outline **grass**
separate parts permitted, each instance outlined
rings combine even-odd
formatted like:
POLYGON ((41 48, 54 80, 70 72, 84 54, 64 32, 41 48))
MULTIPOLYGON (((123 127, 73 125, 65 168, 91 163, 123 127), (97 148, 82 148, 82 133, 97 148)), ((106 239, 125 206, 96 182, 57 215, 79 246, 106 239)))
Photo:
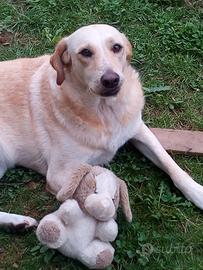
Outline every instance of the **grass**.
MULTIPOLYGON (((202 69, 203 35, 201 22, 202 14, 198 1, 186 1, 186 5, 182 0, 112 0, 89 0, 68 1, 64 0, 18 0, 14 1, 0 0, 0 36, 10 33, 7 42, 0 42, 9 44, 0 44, 0 60, 12 59, 17 57, 34 56, 46 53, 51 53, 55 44, 62 36, 67 35, 82 25, 93 23, 107 23, 115 26, 126 33, 134 46, 134 56, 132 63, 140 72, 142 81, 146 91, 146 105, 144 115, 145 121, 150 125, 155 127, 203 129, 203 116, 202 69)), ((132 224, 127 224, 120 212, 118 217, 119 227, 119 235, 114 244, 116 250, 115 259, 110 269, 151 269, 198 270, 203 269, 203 217, 201 211, 184 199, 182 195, 171 183, 168 177, 128 145, 121 149, 109 167, 117 174, 128 182, 134 217, 132 224)), ((8 172, 0 183, 0 210, 11 211, 30 215, 40 218, 56 208, 58 204, 53 197, 45 192, 43 177, 25 169, 20 168, 8 172)), ((81 264, 43 247, 37 241, 34 232, 23 235, 10 235, 0 231, 0 269, 85 269, 81 264)), ((180 156, 173 156, 177 162, 199 182, 203 184, 203 159, 199 157, 180 156)))

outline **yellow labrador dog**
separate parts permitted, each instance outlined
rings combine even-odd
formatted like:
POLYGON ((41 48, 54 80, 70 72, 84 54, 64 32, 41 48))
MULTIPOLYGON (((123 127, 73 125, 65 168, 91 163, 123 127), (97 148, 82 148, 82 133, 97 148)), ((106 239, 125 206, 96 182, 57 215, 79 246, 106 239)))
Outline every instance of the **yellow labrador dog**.
MULTIPOLYGON (((61 40, 57 45, 55 51, 51 56, 47 55, 35 58, 29 58, 0 62, 0 177, 2 177, 7 169, 19 165, 34 169, 47 177, 47 189, 61 201, 66 200, 71 189, 70 178, 72 171, 82 163, 97 164, 103 164, 109 162, 114 156, 117 150, 127 141, 131 139, 134 145, 146 156, 169 175, 177 188, 190 200, 203 210, 203 187, 197 183, 185 172, 180 168, 166 152, 155 137, 142 121, 142 112, 144 101, 142 89, 138 73, 131 67, 130 62, 132 52, 131 45, 125 36, 112 26, 100 24, 82 27, 69 36, 61 40)), ((0 223, 18 225, 24 221, 28 227, 35 222, 22 216, 20 221, 10 214, 0 213, 0 223)))

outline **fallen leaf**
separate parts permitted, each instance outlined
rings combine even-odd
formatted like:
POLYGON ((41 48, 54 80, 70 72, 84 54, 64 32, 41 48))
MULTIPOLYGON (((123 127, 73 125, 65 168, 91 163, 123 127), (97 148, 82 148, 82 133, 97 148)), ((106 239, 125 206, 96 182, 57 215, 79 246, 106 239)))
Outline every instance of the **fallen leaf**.
POLYGON ((31 180, 30 181, 26 183, 27 188, 31 190, 35 190, 37 188, 38 184, 35 182, 31 180))
POLYGON ((14 263, 12 266, 17 269, 19 266, 17 263, 14 263))

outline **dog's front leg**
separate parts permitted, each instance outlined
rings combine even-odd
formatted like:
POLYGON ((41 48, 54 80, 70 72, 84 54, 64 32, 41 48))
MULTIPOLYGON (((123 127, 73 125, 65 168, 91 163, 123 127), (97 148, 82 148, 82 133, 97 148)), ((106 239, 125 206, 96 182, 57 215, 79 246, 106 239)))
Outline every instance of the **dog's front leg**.
POLYGON ((49 166, 47 174, 47 185, 46 187, 49 192, 56 196, 57 200, 61 201, 61 202, 65 201, 70 198, 71 198, 78 186, 84 175, 88 173, 92 166, 84 163, 76 162, 71 162, 64 165, 62 166, 56 163, 52 166, 49 166))
POLYGON ((188 199, 201 209, 203 209, 203 187, 194 181, 186 172, 181 169, 171 157, 164 149, 154 135, 143 122, 138 131, 132 140, 132 142, 138 150, 144 154, 147 157, 155 164, 169 175, 175 185, 186 197, 188 199))
POLYGON ((27 229, 32 227, 37 226, 37 221, 34 219, 28 216, 18 215, 9 213, 1 212, 0 213, 0 228, 2 228, 10 232, 21 232, 27 229))

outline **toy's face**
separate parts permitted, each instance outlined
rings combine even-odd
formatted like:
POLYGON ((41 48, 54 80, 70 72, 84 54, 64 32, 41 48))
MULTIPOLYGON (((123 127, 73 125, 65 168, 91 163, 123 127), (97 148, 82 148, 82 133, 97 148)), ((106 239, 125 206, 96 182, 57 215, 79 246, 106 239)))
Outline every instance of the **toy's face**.
POLYGON ((114 217, 116 212, 115 201, 117 194, 118 187, 118 183, 117 179, 112 172, 108 171, 110 172, 105 171, 105 172, 95 177, 96 183, 96 188, 95 193, 88 196, 86 200, 85 201, 85 207, 88 213, 92 216, 101 221, 106 221, 114 217))

